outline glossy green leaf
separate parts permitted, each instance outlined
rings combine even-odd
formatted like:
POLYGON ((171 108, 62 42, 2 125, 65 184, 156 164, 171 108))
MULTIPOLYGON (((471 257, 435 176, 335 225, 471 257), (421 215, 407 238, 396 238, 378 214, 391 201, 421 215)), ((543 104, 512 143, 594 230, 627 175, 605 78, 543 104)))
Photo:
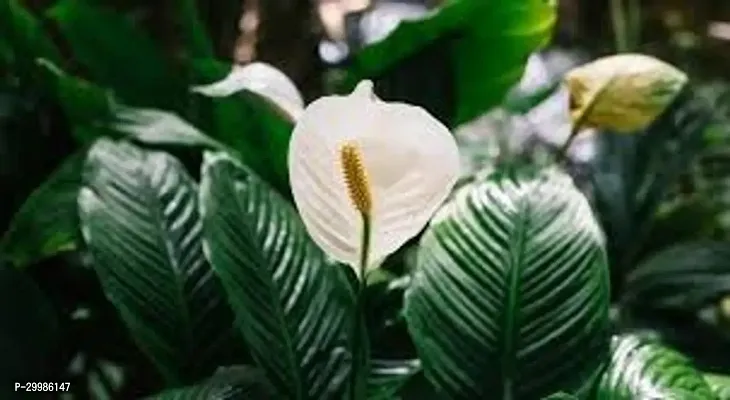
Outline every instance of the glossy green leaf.
POLYGON ((246 366, 222 367, 211 377, 200 383, 179 389, 172 389, 148 398, 147 400, 200 400, 205 399, 228 400, 274 400, 273 390, 263 374, 257 369, 246 366))
POLYGON ((702 241, 680 244, 667 249, 655 255, 641 264, 627 276, 625 291, 622 301, 642 307, 648 307, 682 309, 694 312, 726 295, 730 290, 730 243, 717 241, 702 241))
POLYGON ((636 335, 622 335, 613 337, 611 347, 611 362, 600 380, 595 399, 602 400, 664 399, 673 400, 715 400, 715 397, 699 371, 695 369, 688 358, 654 340, 636 335))
POLYGON ((443 45, 449 46, 455 94, 453 126, 469 121, 500 103, 509 90, 521 77, 529 55, 549 41, 556 18, 553 2, 542 0, 526 0, 487 2, 480 0, 449 0, 438 11, 418 21, 403 22, 385 39, 366 47, 356 54, 352 61, 348 83, 352 87, 359 79, 381 77, 404 60, 416 54, 436 39, 447 38, 443 45))
POLYGON ((50 376, 55 372, 49 369, 53 362, 52 358, 60 338, 59 322, 53 306, 28 275, 11 267, 0 265, 0 322, 0 391, 0 395, 7 399, 24 398, 18 397, 18 393, 12 391, 15 382, 26 382, 59 381, 58 377, 50 376))
POLYGON ((113 104, 113 95, 109 90, 98 86, 93 83, 67 73, 46 59, 37 61, 40 68, 48 89, 55 97, 63 109, 67 117, 72 124, 76 138, 80 143, 89 144, 98 137, 87 134, 96 130, 83 129, 89 127, 107 123, 107 119, 111 116, 111 108, 113 104))
POLYGON ((102 139, 90 150, 86 163, 83 186, 78 199, 83 234, 105 293, 118 310, 140 348, 150 357, 170 383, 186 383, 210 371, 221 362, 236 353, 237 347, 233 345, 237 339, 233 325, 233 315, 227 303, 219 281, 204 256, 201 236, 202 226, 198 211, 197 187, 180 162, 165 153, 144 151, 130 144, 102 139))
MULTIPOLYGON (((116 106, 110 124, 110 128, 137 142, 155 145, 196 146, 217 150, 226 150, 240 157, 243 162, 283 194, 289 194, 288 173, 286 167, 287 141, 291 130, 284 130, 279 120, 272 120, 270 124, 266 122, 266 118, 277 118, 271 114, 267 116, 259 114, 244 99, 215 99, 213 121, 205 132, 174 113, 156 109, 136 108, 121 106, 116 106)), ((252 98, 251 102, 261 101, 252 98)))
POLYGON ((45 182, 33 191, 13 217, 9 227, 0 242, 0 254, 19 268, 59 253, 76 249, 80 241, 80 235, 77 208, 77 198, 80 188, 85 152, 81 151, 71 156, 48 177, 45 182))
POLYGON ((686 90, 646 131, 631 135, 605 133, 599 136, 599 151, 594 162, 592 180, 594 207, 608 240, 607 247, 611 264, 616 273, 614 282, 618 288, 623 282, 621 271, 627 272, 641 260, 643 249, 658 248, 651 243, 654 237, 649 236, 662 204, 672 198, 672 191, 678 187, 681 177, 689 171, 693 161, 698 157, 703 147, 703 136, 711 121, 711 114, 704 102, 697 98, 690 90, 686 90))
POLYGON ((226 147, 175 114, 161 110, 117 107, 114 112, 114 117, 110 128, 129 136, 129 139, 149 144, 170 145, 199 146, 214 149, 222 149, 226 147))
POLYGON ((90 73, 95 81, 111 88, 124 100, 138 106, 155 106, 175 109, 185 98, 186 88, 184 82, 151 39, 120 14, 82 0, 60 0, 50 11, 50 15, 58 25, 62 34, 71 47, 74 56, 90 73))
POLYGON ((705 374, 704 378, 717 398, 717 400, 730 400, 730 376, 725 375, 709 374, 705 374))
POLYGON ((405 312, 407 322, 427 377, 443 393, 454 399, 490 398, 495 399, 538 398, 562 391, 583 395, 608 358, 609 284, 603 237, 587 201, 568 177, 556 171, 549 170, 536 174, 525 172, 496 173, 486 180, 464 187, 436 214, 421 241, 416 271, 406 295, 405 312))
POLYGON ((61 59, 58 50, 44 30, 40 20, 28 10, 17 0, 5 0, 0 3, 0 37, 0 41, 5 41, 12 52, 14 61, 19 62, 18 68, 26 68, 31 67, 36 58, 44 58, 56 61, 61 59))
POLYGON ((338 399, 351 371, 350 335, 355 325, 354 300, 344 269, 327 263, 323 254, 309 238, 301 221, 291 205, 248 169, 223 153, 209 154, 205 156, 202 170, 201 199, 206 253, 227 291, 229 300, 240 323, 239 328, 256 361, 278 391, 279 398, 298 400, 338 399))

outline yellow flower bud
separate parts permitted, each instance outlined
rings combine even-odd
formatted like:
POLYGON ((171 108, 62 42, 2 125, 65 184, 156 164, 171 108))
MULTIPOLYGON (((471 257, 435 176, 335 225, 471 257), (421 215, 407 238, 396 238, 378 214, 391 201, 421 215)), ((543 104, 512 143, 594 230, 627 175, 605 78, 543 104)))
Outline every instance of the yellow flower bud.
POLYGON ((671 65, 649 56, 638 54, 620 54, 602 58, 574 69, 566 75, 565 80, 570 92, 570 110, 573 123, 586 128, 608 129, 621 133, 631 133, 645 128, 655 120, 677 96, 688 80, 687 75, 671 65))

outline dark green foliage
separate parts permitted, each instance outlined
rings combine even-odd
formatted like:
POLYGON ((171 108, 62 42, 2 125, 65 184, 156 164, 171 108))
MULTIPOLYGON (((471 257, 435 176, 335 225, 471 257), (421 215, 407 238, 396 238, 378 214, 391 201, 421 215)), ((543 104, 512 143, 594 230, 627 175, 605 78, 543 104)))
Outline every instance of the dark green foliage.
POLYGON ((274 389, 259 370, 246 366, 235 366, 231 367, 220 368, 213 376, 198 384, 178 389, 173 389, 149 398, 147 400, 193 400, 206 399, 229 400, 274 400, 274 389))
MULTIPOLYGON (((161 3, 61 0, 48 5, 9 0, 0 2, 0 173, 6 223, 0 248, 0 398, 24 398, 9 390, 15 381, 70 381, 73 399, 104 398, 305 400, 350 399, 349 389, 363 387, 358 400, 490 399, 517 400, 727 399, 730 344, 726 306, 730 273, 726 223, 720 219, 727 207, 727 123, 718 104, 706 102, 689 87, 646 132, 622 136, 601 132, 599 156, 587 165, 569 165, 585 197, 563 173, 531 165, 532 158, 498 161, 506 167, 493 174, 477 170, 440 210, 425 232, 387 260, 365 289, 364 316, 355 312, 353 290, 355 279, 348 267, 331 262, 311 241, 290 201, 287 153, 293 123, 268 101, 248 90, 218 99, 191 92, 191 86, 212 83, 226 76, 241 4, 234 1, 206 4, 190 0, 161 3), (649 327, 663 342, 621 330, 649 327), (369 351, 353 353, 356 332, 363 335, 369 351), (610 338, 611 322, 620 334, 610 338)), ((382 40, 356 49, 345 63, 344 91, 363 79, 373 79, 382 99, 404 101, 424 107, 453 129, 497 107, 524 117, 555 90, 559 79, 533 92, 504 98, 521 76, 527 57, 549 41, 556 18, 555 3, 547 0, 447 0, 441 9, 420 20, 403 23, 382 40)), ((309 2, 259 1, 268 24, 272 15, 292 14, 283 7, 310 8, 309 2)), ((307 95, 322 94, 322 76, 300 76, 307 95)), ((276 42, 277 34, 261 38, 258 44, 276 42)), ((302 54, 316 55, 316 48, 303 48, 302 54)))
POLYGON ((715 400, 712 392, 699 371, 695 369, 688 358, 674 351, 651 339, 635 335, 613 337, 611 362, 604 374, 597 389, 596 400, 607 400, 656 399, 715 400))
POLYGON ((223 154, 207 154, 202 167, 201 202, 206 251, 213 267, 222 280, 232 307, 239 321, 238 326, 255 359, 271 380, 281 397, 296 400, 334 399, 341 394, 351 370, 350 335, 354 319, 353 297, 342 269, 327 263, 321 251, 310 240, 297 214, 285 201, 249 170, 223 154))
POLYGON ((233 315, 224 296, 220 282, 203 255, 202 223, 198 213, 197 186, 176 159, 164 153, 147 152, 128 144, 101 140, 90 150, 84 171, 83 185, 78 196, 81 227, 101 282, 109 299, 116 307, 142 349, 147 353, 170 383, 186 383, 214 369, 221 359, 235 354, 237 336, 233 327, 233 315))
POLYGON ((486 181, 462 188, 434 220, 422 239, 418 267, 406 295, 405 314, 427 377, 442 391, 457 399, 494 398, 539 398, 561 390, 585 394, 604 363, 607 352, 609 292, 608 270, 602 236, 585 199, 573 186, 568 177, 552 173, 535 176, 520 173, 514 177, 496 174, 486 181))
POLYGON ((13 393, 15 382, 33 382, 52 381, 54 372, 50 369, 59 339, 60 330, 53 306, 28 275, 4 264, 0 264, 0 292, 4 301, 0 301, 0 352, 4 355, 0 359, 0 393, 5 399, 13 393))

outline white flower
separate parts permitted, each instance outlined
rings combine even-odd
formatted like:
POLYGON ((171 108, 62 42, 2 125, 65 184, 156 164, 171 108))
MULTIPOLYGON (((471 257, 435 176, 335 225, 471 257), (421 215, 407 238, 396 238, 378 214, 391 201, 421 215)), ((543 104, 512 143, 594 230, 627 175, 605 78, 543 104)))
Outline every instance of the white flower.
POLYGON ((620 54, 602 58, 574 69, 566 75, 565 80, 571 94, 571 115, 574 121, 583 127, 604 128, 611 129, 619 133, 630 133, 643 129, 658 117, 680 92, 688 80, 687 75, 671 65, 649 56, 638 54, 620 54))
POLYGON ((306 108, 295 125, 289 148, 289 166, 291 186, 297 208, 312 239, 330 256, 353 267, 358 274, 363 253, 364 222, 369 222, 370 231, 366 270, 372 269, 411 238, 420 232, 450 192, 459 175, 459 156, 455 141, 446 127, 421 108, 401 103, 387 103, 375 97, 372 82, 363 80, 349 96, 328 96, 315 101, 306 108))
POLYGON ((291 120, 296 120, 304 108, 304 102, 300 93, 293 82, 283 72, 268 64, 259 62, 255 62, 242 66, 234 66, 229 74, 223 80, 207 85, 195 86, 190 90, 211 97, 226 97, 245 90, 255 93, 261 96, 277 107, 291 120))

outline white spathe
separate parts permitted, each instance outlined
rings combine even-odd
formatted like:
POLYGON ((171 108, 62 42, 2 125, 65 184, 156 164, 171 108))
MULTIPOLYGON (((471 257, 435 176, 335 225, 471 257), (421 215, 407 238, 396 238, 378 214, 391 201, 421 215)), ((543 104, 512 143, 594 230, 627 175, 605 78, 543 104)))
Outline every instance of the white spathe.
POLYGON ((242 66, 236 65, 224 79, 208 85, 195 86, 190 90, 211 97, 227 97, 244 90, 258 94, 282 110, 291 121, 296 120, 304 108, 304 101, 298 89, 288 76, 278 69, 268 64, 260 62, 254 62, 242 66))
POLYGON ((358 271, 363 227, 362 219, 350 198, 345 182, 340 159, 340 149, 343 144, 352 143, 359 148, 369 185, 372 202, 370 248, 367 269, 377 267, 385 258, 422 230, 450 192, 459 175, 459 155, 455 140, 447 128, 422 108, 401 103, 384 102, 374 95, 372 81, 361 81, 350 96, 329 96, 318 99, 306 108, 296 124, 290 142, 288 159, 291 187, 297 208, 312 239, 332 258, 348 264, 358 271))

